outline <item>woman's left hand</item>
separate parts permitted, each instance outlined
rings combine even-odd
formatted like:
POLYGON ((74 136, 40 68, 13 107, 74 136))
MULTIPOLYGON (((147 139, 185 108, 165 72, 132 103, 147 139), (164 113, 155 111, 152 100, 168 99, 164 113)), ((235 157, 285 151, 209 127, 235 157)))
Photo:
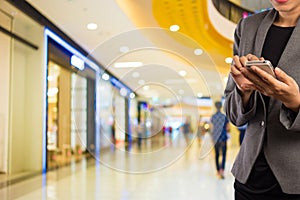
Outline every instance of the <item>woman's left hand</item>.
POLYGON ((255 66, 251 66, 251 70, 247 70, 245 67, 241 72, 245 77, 255 84, 254 89, 258 91, 267 96, 271 96, 280 101, 288 108, 295 112, 299 112, 300 103, 300 99, 299 86, 293 78, 289 76, 283 71, 277 67, 275 69, 275 74, 277 79, 272 76, 266 72, 255 66))

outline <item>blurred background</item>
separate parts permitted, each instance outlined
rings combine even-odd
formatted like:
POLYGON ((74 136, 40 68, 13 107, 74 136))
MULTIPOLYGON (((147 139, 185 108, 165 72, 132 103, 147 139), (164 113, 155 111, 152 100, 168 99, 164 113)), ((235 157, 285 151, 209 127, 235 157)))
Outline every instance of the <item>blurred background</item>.
POLYGON ((168 199, 182 199, 191 194, 190 199, 205 199, 213 192, 215 199, 232 199, 233 191, 232 187, 233 179, 230 173, 231 165, 239 148, 239 130, 232 125, 229 132, 228 157, 225 180, 219 180, 215 174, 212 152, 213 146, 210 135, 210 119, 215 110, 214 101, 224 101, 223 95, 232 59, 234 29, 239 20, 253 14, 270 8, 270 1, 256 0, 251 1, 239 0, 117 0, 113 1, 93 0, 54 0, 50 1, 34 0, 0 0, 0 81, 0 195, 1 199, 168 199), (186 135, 184 128, 187 123, 190 128, 186 135), (68 187, 67 193, 60 189, 68 187))

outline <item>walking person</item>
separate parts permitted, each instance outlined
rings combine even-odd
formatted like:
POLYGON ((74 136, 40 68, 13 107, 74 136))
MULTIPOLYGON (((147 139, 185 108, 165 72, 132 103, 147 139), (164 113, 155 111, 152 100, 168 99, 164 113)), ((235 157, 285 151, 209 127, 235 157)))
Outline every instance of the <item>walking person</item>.
POLYGON ((214 143, 215 157, 215 161, 217 173, 220 178, 224 179, 224 172, 226 161, 227 146, 228 134, 228 130, 229 122, 226 116, 221 111, 222 103, 219 101, 215 103, 216 110, 215 114, 213 114, 211 118, 212 132, 212 138, 214 143), (221 164, 220 161, 220 152, 221 154, 221 164))
POLYGON ((192 133, 191 126, 191 120, 189 116, 187 117, 186 118, 186 119, 182 127, 183 127, 183 132, 186 143, 187 144, 189 144, 190 136, 191 131, 192 133))
POLYGON ((270 0, 273 8, 240 20, 235 31, 234 54, 233 62, 230 69, 230 74, 225 91, 225 111, 230 121, 237 126, 248 124, 243 142, 232 169, 235 180, 235 200, 253 199, 264 200, 279 200, 300 199, 300 163, 299 159, 300 139, 300 116, 299 112, 300 102, 299 86, 300 82, 300 0, 270 0), (275 68, 275 78, 256 66, 252 66, 250 70, 244 66, 247 60, 270 60, 275 68))
POLYGON ((137 130, 137 139, 138 149, 141 149, 142 147, 142 142, 145 132, 145 125, 143 121, 142 120, 138 123, 137 130))

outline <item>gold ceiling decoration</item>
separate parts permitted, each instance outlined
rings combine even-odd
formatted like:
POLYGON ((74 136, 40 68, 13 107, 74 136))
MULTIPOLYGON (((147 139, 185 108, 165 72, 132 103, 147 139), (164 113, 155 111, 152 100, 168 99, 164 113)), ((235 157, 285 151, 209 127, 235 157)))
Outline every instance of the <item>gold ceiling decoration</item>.
MULTIPOLYGON (((179 32, 187 37, 192 38, 193 42, 175 37, 181 37, 177 34, 173 34, 169 33, 174 40, 187 47, 192 48, 191 45, 197 43, 197 46, 201 46, 214 62, 220 73, 224 74, 228 74, 229 69, 229 65, 225 63, 225 57, 232 57, 232 46, 233 42, 222 36, 214 27, 210 21, 208 13, 207 0, 140 0, 136 1, 128 0, 117 0, 120 7, 126 15, 130 18, 137 28, 161 28, 169 30, 171 25, 176 24, 180 26, 179 32)), ((160 36, 156 36, 158 41, 160 36)))
POLYGON ((170 26, 175 24, 180 26, 179 32, 188 36, 195 40, 212 58, 219 67, 224 66, 228 69, 228 63, 227 66, 224 62, 224 58, 232 56, 232 42, 218 33, 211 23, 209 18, 207 4, 207 0, 152 0, 153 15, 159 25, 163 28, 169 29, 170 26))

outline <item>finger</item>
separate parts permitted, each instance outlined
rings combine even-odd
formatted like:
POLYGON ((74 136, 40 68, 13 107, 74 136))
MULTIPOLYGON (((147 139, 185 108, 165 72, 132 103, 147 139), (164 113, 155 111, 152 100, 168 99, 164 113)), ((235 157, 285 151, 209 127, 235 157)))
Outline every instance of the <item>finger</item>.
POLYGON ((248 60, 258 60, 258 57, 252 54, 247 54, 246 57, 248 60))
POLYGON ((278 67, 275 68, 275 73, 278 79, 283 82, 289 85, 288 83, 290 82, 290 77, 282 70, 278 67))
POLYGON ((244 56, 240 57, 240 61, 244 67, 245 65, 246 67, 246 63, 249 59, 248 60, 247 56, 244 56))
POLYGON ((235 75, 237 75, 241 74, 240 70, 238 69, 237 68, 235 65, 232 65, 230 69, 230 72, 235 75))
POLYGON ((241 70, 241 72, 243 75, 245 77, 257 87, 257 90, 261 90, 265 88, 269 87, 268 83, 264 80, 262 78, 258 73, 252 70, 249 70, 245 68, 241 70))
POLYGON ((233 60, 232 65, 234 65, 239 71, 241 69, 242 65, 240 62, 240 57, 236 55, 233 57, 233 60))
POLYGON ((258 67, 254 66, 252 66, 251 69, 255 72, 257 76, 261 78, 261 80, 262 80, 268 84, 273 84, 274 86, 277 82, 276 78, 267 72, 263 70, 258 67))
POLYGON ((244 76, 245 77, 252 82, 255 83, 255 80, 259 79, 258 78, 258 77, 254 71, 251 69, 250 71, 248 68, 244 68, 240 70, 242 71, 241 72, 244 76))

